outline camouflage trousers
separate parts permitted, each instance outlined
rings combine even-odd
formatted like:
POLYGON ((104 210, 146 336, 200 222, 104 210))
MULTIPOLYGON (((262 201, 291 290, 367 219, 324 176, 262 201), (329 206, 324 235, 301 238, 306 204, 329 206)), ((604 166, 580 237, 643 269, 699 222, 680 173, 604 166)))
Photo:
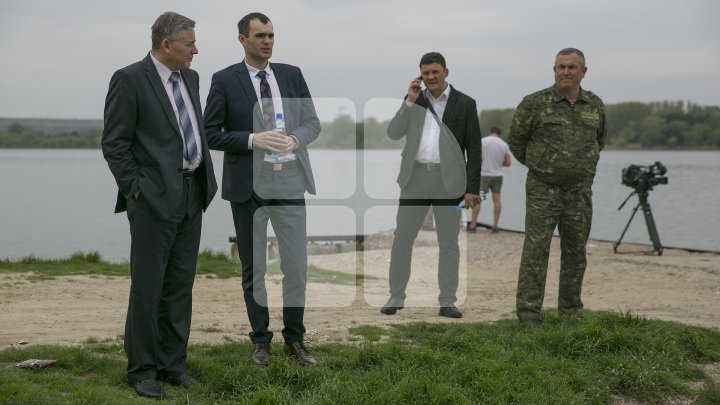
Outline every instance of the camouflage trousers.
POLYGON ((586 258, 586 245, 591 227, 592 213, 592 198, 591 184, 570 188, 553 185, 542 182, 529 172, 526 181, 526 203, 525 236, 519 273, 516 302, 517 314, 521 320, 539 319, 544 297, 550 247, 554 231, 557 225, 561 246, 561 262, 560 266, 558 307, 560 314, 572 314, 581 312, 583 308, 581 293, 583 278, 587 263, 586 258))

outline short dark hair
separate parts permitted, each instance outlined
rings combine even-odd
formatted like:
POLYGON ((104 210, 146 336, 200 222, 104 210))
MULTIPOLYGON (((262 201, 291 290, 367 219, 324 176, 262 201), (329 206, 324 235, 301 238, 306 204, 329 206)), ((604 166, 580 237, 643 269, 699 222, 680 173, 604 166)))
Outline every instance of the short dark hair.
POLYGON ((420 66, 435 63, 437 63, 441 65, 443 69, 446 69, 446 64, 445 59, 441 53, 437 52, 429 52, 422 56, 419 64, 420 66))
POLYGON ((249 26, 251 21, 256 19, 260 21, 262 24, 266 24, 271 21, 267 16, 261 13, 257 12, 253 12, 248 14, 241 18, 237 25, 239 34, 243 35, 244 37, 248 37, 250 28, 249 26))
POLYGON ((503 134, 502 133, 501 129, 497 127, 491 127, 489 131, 491 133, 495 133, 499 135, 503 134))
POLYGON ((176 13, 168 11, 159 16, 151 27, 151 31, 152 49, 160 49, 161 44, 164 39, 176 39, 179 35, 181 31, 189 29, 194 29, 195 25, 195 21, 176 13))
POLYGON ((564 48, 557 53, 556 57, 562 55, 567 55, 576 54, 580 57, 582 66, 585 66, 585 57, 583 52, 576 48, 564 48))

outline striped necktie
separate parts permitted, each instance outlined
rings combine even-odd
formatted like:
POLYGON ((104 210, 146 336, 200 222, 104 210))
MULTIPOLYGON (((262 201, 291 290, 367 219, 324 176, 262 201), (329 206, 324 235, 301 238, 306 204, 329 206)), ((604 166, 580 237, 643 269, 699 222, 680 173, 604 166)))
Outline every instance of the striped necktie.
POLYGON ((180 126, 184 141, 184 159, 190 162, 191 168, 195 169, 199 165, 200 159, 192 125, 187 109, 180 90, 180 74, 177 72, 171 72, 170 79, 172 83, 173 97, 178 113, 180 126))
POLYGON ((274 129, 275 123, 274 124, 275 116, 271 90, 267 79, 267 74, 264 70, 260 70, 257 75, 260 79, 260 88, 262 113, 266 131, 274 129))

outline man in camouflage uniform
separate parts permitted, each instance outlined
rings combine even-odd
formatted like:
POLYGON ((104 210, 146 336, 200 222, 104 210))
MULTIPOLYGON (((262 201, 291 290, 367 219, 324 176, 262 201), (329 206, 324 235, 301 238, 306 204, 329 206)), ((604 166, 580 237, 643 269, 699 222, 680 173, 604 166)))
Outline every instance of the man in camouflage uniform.
POLYGON ((558 308, 561 315, 582 314, 583 304, 580 297, 586 263, 586 247, 592 220, 592 185, 600 150, 604 148, 606 137, 606 118, 604 104, 598 96, 580 87, 580 83, 587 70, 583 53, 576 48, 566 48, 557 53, 554 68, 555 84, 548 88, 526 96, 516 109, 509 136, 509 147, 518 161, 527 167, 525 237, 520 267, 516 300, 517 314, 521 322, 533 326, 542 326, 541 311, 544 295, 550 246, 554 230, 557 225, 561 241, 561 262, 558 308))

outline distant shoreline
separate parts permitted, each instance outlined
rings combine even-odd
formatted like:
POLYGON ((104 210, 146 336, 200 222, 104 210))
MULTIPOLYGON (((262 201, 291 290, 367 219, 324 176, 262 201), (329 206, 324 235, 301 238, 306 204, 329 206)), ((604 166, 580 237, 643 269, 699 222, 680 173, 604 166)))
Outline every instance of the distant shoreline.
MULTIPOLYGON (((606 105, 607 118, 606 127, 608 136, 605 143, 608 149, 623 150, 720 150, 720 106, 701 106, 688 101, 666 101, 656 102, 623 102, 606 105)), ((0 148, 99 148, 104 120, 96 119, 0 118, 0 148)), ((322 135, 312 144, 315 149, 396 149, 402 147, 405 142, 390 140, 386 135, 389 120, 380 120, 374 117, 359 117, 339 111, 335 117, 322 117, 322 135)), ((499 109, 485 109, 479 112, 480 129, 484 134, 492 126, 499 127, 505 139, 510 131, 515 110, 511 108, 499 109)))

